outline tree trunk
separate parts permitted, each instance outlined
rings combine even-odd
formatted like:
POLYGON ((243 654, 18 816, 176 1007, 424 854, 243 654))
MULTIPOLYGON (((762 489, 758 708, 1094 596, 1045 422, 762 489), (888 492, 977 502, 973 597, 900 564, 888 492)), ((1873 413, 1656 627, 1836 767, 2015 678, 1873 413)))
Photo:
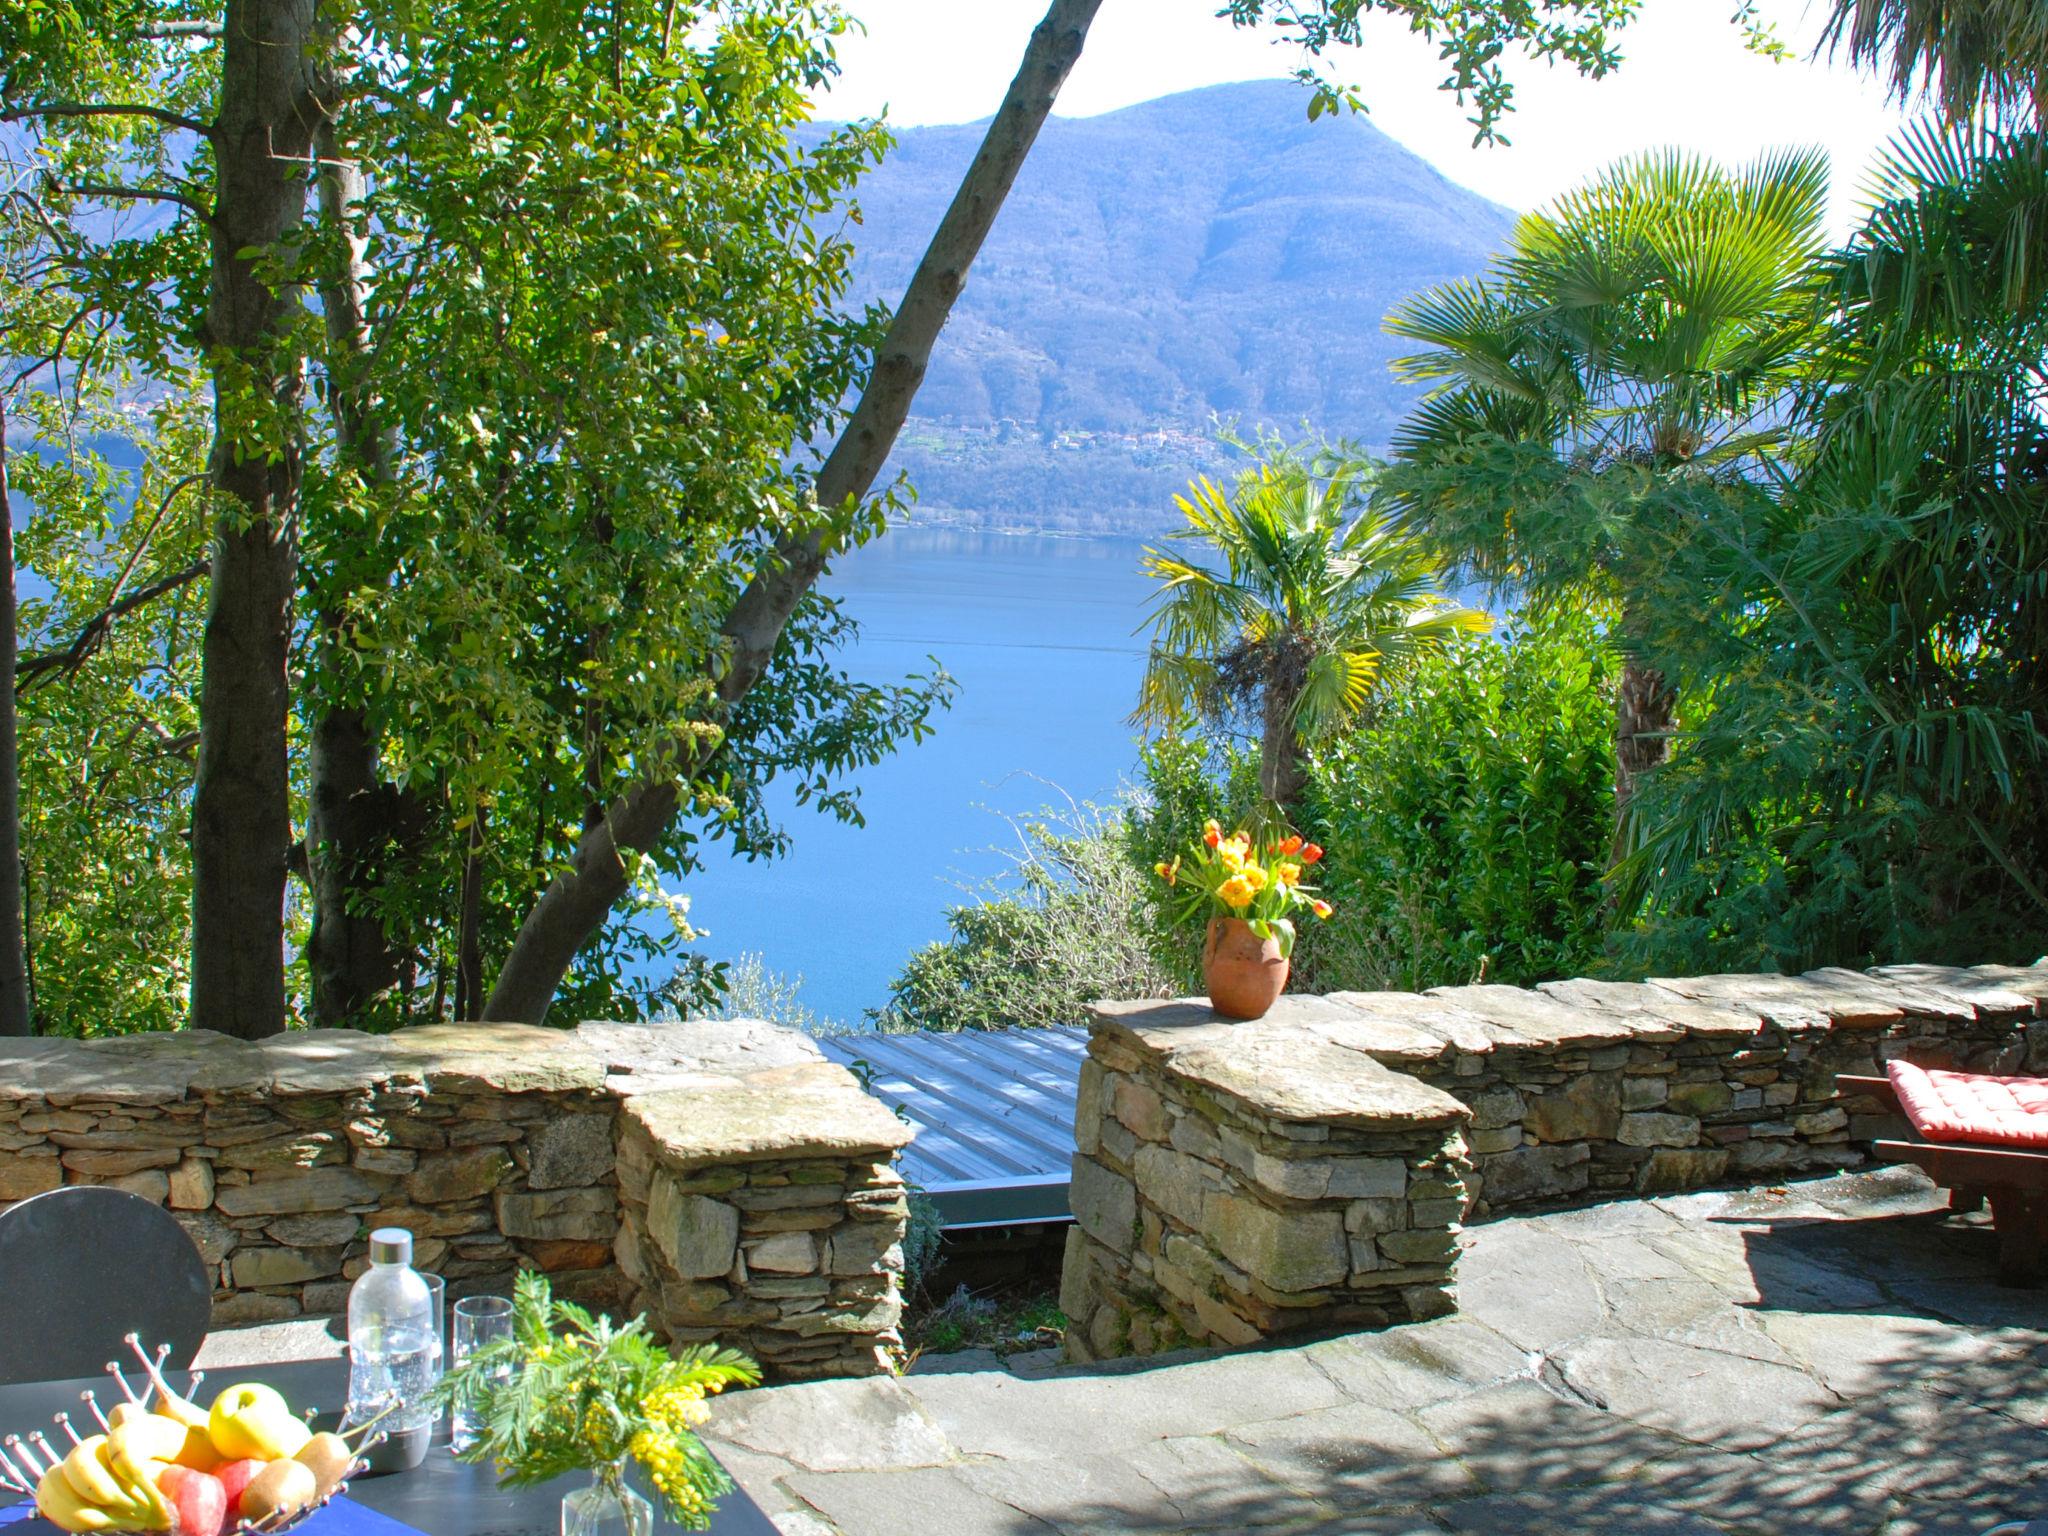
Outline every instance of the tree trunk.
MULTIPOLYGON (((1052 0, 965 177, 925 253, 884 338, 860 401, 816 479, 818 506, 835 512, 864 499, 891 450, 922 380, 933 346, 963 286, 968 272, 1083 45, 1101 0, 1052 0)), ((685 746, 670 778, 640 783, 618 799, 580 841, 569 868, 552 882, 523 923, 483 1013, 486 1019, 541 1021, 574 955, 594 936, 630 883, 633 861, 663 835, 679 803, 679 782, 693 770, 693 749, 685 746)), ((717 696, 728 707, 744 697, 765 670, 787 623, 833 553, 823 530, 783 540, 740 596, 722 628, 727 650, 717 696)))
POLYGON ((7 459, 5 399, 0 396, 0 565, 4 565, 4 586, 0 586, 0 1036, 26 1036, 33 1033, 32 1002, 27 965, 20 842, 20 768, 15 680, 18 641, 15 569, 7 459))
POLYGON ((471 822, 460 893, 456 962, 455 1017, 457 1021, 468 1021, 477 1011, 481 994, 481 950, 480 927, 484 840, 484 812, 478 807, 471 822))
POLYGON ((212 484, 231 504, 215 526, 210 597, 202 653, 201 715, 192 827, 194 885, 191 1013, 194 1024, 245 1038, 260 1038, 286 1028, 283 915, 291 827, 286 750, 289 657, 301 465, 302 360, 290 334, 300 306, 296 289, 270 287, 259 274, 262 261, 303 223, 307 167, 317 111, 307 78, 315 12, 311 0, 229 0, 224 24, 220 110, 215 139, 219 189, 211 222, 211 285, 205 335, 215 360, 216 427, 210 466, 212 484))
POLYGON ((1615 855, 1620 856, 1629 805, 1635 796, 1642 775, 1666 762, 1670 754, 1670 735, 1675 725, 1676 696, 1662 672, 1629 655, 1624 658, 1616 694, 1615 855))
POLYGON ((1269 684, 1263 695, 1260 770, 1259 779, 1262 795, 1282 812, 1283 818, 1290 819, 1306 784, 1305 755, 1292 717, 1294 700, 1281 689, 1269 684))
MULTIPOLYGON (((309 729, 308 866, 314 913, 307 948, 313 1019, 323 1026, 345 1026, 398 985, 407 958, 365 896, 388 869, 391 856, 416 838, 426 819, 415 798, 383 782, 378 737, 362 706, 326 704, 319 706, 309 729)), ((330 345, 332 406, 340 455, 371 487, 391 484, 396 472, 397 444, 387 425, 381 424, 363 377, 371 347, 367 310, 368 275, 362 241, 349 230, 367 191, 360 168, 348 154, 331 122, 323 122, 317 132, 319 201, 323 218, 344 234, 341 261, 321 279, 322 310, 330 345)), ((344 616, 331 608, 320 612, 315 668, 335 667, 348 645, 344 616)))

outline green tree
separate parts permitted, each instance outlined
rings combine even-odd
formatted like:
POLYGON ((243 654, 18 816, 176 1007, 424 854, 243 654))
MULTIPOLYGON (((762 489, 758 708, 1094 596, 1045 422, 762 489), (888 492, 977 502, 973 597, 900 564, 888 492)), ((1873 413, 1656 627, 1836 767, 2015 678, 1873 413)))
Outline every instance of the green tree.
MULTIPOLYGON (((824 661, 846 626, 812 591, 831 559, 881 528, 891 492, 874 490, 955 296, 1082 44, 1101 0, 1053 0, 949 212, 892 317, 833 317, 829 297, 843 272, 814 193, 843 194, 866 149, 846 144, 787 162, 785 130, 829 73, 838 11, 802 0, 735 0, 656 10, 476 0, 327 12, 241 0, 50 0, 0 11, 0 120, 33 125, 39 174, 8 197, 10 228, 41 247, 22 281, 57 323, 47 357, 147 393, 194 375, 214 407, 201 508, 211 520, 191 822, 191 1015, 210 1027, 256 1036, 286 1025, 290 872, 310 880, 315 1013, 329 1023, 380 1008, 428 966, 487 1017, 539 1019, 579 963, 611 977, 622 902, 660 903, 659 876, 684 870, 707 825, 746 851, 775 841, 757 814, 763 774, 797 772, 813 798, 850 813, 845 773, 925 726, 933 689, 858 690, 824 661), (433 337, 447 399, 427 402, 397 365, 433 337), (424 625, 419 653, 370 622, 404 606, 424 625), (749 283, 737 318, 709 299, 715 278, 749 283), (709 273, 678 312, 666 307, 694 261, 709 273), (608 580, 656 616, 597 601, 608 580), (486 348, 494 320, 506 326, 502 359, 486 348)), ((1232 0, 1234 23, 1273 23, 1315 52, 1360 42, 1363 19, 1385 13, 1436 39, 1483 135, 1509 107, 1509 49, 1604 74, 1636 0, 1574 0, 1538 11, 1497 0, 1232 0)), ((1318 74, 1312 113, 1350 94, 1318 74)))
POLYGON ((1667 759, 1680 687, 1648 649, 1650 595, 1694 515, 1715 516, 1695 489, 1760 476, 1789 451, 1790 394, 1806 375, 1818 314, 1811 295, 1812 262, 1823 246, 1827 164, 1818 152, 1771 155, 1736 173, 1676 152, 1628 160, 1522 222, 1489 276, 1420 293, 1391 314, 1387 329, 1427 348, 1395 363, 1401 377, 1433 387, 1394 437, 1394 463, 1381 483, 1387 501, 1494 585, 1551 601, 1587 587, 1620 606, 1614 641, 1625 659, 1616 690, 1615 809, 1625 813, 1641 776, 1667 759))
POLYGON ((1361 719, 1378 693, 1432 651, 1491 626, 1486 615, 1448 602, 1437 590, 1438 562, 1426 544, 1364 501, 1371 471, 1359 461, 1314 465, 1295 453, 1276 451, 1240 475, 1227 495, 1204 477, 1176 501, 1188 525, 1169 536, 1213 550, 1221 565, 1148 548, 1143 569, 1160 582, 1150 623, 1153 635, 1134 722, 1171 731, 1197 720, 1214 726, 1246 718, 1256 723, 1262 792, 1283 813, 1296 806, 1305 782, 1307 749, 1361 719))
POLYGON ((1925 93, 1948 121, 1965 124, 1984 110, 2011 124, 2040 126, 2048 99, 2048 16, 2031 0, 1834 0, 1824 28, 1822 47, 1845 54, 1854 63, 1882 71, 1896 100, 1911 103, 1925 93))
POLYGON ((1797 473, 1720 504, 1669 569, 1663 645, 1718 681, 1698 730, 1642 807, 1643 844, 1620 870, 1645 916, 1622 950, 1631 967, 1862 964, 1885 960, 2033 958, 2048 905, 2043 726, 2048 720, 2047 438, 2038 408, 2038 380, 2048 357, 2048 271, 2038 253, 2048 226, 2048 147, 2040 136, 1961 129, 1909 133, 1881 169, 1876 201, 1854 238, 1818 268, 1829 323, 1797 425, 1813 442, 1797 473))

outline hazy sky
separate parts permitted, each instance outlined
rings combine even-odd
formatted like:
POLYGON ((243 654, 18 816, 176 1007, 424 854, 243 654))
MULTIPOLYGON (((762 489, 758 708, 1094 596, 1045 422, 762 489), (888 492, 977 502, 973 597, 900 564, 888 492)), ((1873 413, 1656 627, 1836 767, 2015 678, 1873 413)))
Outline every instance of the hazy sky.
MULTIPOLYGON (((1444 72, 1433 49, 1383 17, 1373 22, 1366 48, 1339 54, 1339 73, 1362 88, 1377 126, 1463 184, 1513 208, 1525 209, 1573 186, 1613 158, 1643 148, 1676 145, 1736 161, 1783 144, 1820 144, 1834 163, 1834 224, 1847 227, 1872 155, 1905 120, 1873 78, 1839 66, 1805 63, 1824 11, 1804 0, 1764 0, 1764 11, 1801 58, 1776 64, 1748 52, 1728 19, 1736 0, 1645 0, 1643 17, 1623 35, 1624 64, 1616 74, 1594 83, 1566 70, 1521 65, 1507 147, 1473 147, 1466 117, 1449 95, 1432 89, 1444 72)), ((899 125, 970 121, 994 111, 1047 0, 848 0, 868 30, 843 44, 844 75, 823 109, 837 118, 887 111, 899 125)), ((1290 74, 1300 58, 1264 33, 1240 32, 1212 14, 1220 0, 1107 0, 1057 109, 1064 115, 1092 115, 1198 85, 1290 74)))

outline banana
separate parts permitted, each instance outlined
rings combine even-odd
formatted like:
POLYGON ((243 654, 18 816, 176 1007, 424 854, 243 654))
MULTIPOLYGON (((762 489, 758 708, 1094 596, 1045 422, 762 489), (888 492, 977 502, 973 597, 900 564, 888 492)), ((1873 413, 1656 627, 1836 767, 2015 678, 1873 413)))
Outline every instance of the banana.
POLYGON ((169 1463, 161 1459, 117 1464, 116 1472, 126 1493, 136 1502, 137 1512, 132 1528, 147 1531, 168 1531, 174 1523, 173 1506, 157 1485, 157 1479, 167 1470, 169 1463))
POLYGON ((113 1474, 106 1459, 107 1444, 105 1435, 95 1435, 77 1445, 59 1465, 65 1479, 84 1504, 100 1508, 117 1517, 139 1518, 144 1511, 125 1491, 113 1474))
POLYGON ((143 1415, 126 1421, 108 1434, 107 1460, 114 1473, 124 1481, 132 1482, 140 1476, 137 1470, 146 1463, 169 1463, 186 1448, 187 1427, 174 1420, 154 1415, 143 1415))
POLYGON ((44 1517, 65 1531, 76 1533, 97 1533, 120 1529, 119 1518, 109 1511, 85 1501, 62 1473, 60 1467, 54 1466, 46 1471, 38 1483, 35 1500, 37 1509, 44 1517))

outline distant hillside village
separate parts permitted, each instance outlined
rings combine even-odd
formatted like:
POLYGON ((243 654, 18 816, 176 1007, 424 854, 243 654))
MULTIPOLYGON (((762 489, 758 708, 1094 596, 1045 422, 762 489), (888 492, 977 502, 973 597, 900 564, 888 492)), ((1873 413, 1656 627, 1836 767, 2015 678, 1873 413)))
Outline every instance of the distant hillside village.
MULTIPOLYGON (((1152 533, 1174 518, 1173 498, 1194 474, 1230 468, 1214 437, 1218 420, 1300 436, 1304 426, 1380 446, 1414 398, 1388 371, 1403 346, 1382 332, 1385 313, 1415 290, 1480 272, 1511 230, 1513 214, 1454 184, 1360 117, 1307 122, 1298 85, 1272 80, 1204 88, 1090 119, 1052 119, 1025 166, 940 342, 891 467, 909 473, 923 521, 1084 533, 1152 533)), ((977 125, 900 129, 896 148, 862 183, 857 296, 891 302, 900 292, 981 134, 977 125)))

